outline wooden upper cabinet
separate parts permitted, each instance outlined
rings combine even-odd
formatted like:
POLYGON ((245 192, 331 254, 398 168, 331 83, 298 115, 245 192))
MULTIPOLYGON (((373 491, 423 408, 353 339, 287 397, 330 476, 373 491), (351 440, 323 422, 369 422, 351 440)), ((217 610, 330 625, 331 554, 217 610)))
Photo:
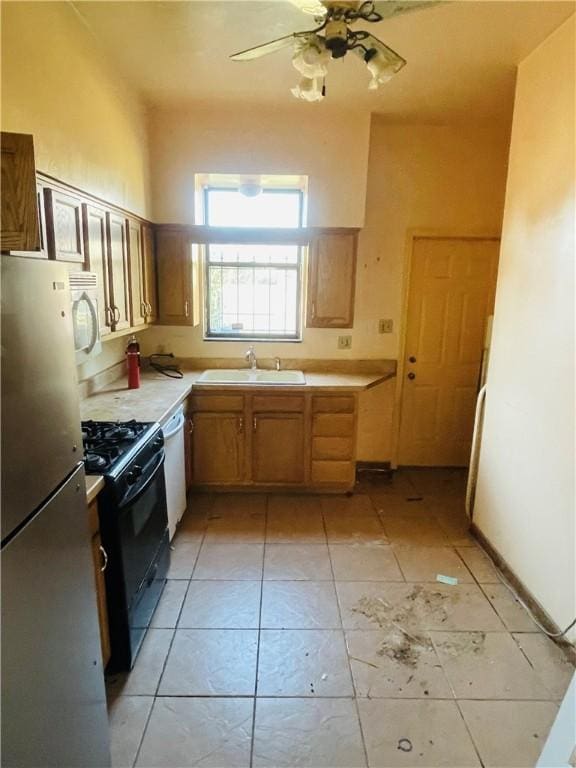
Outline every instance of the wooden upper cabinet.
POLYGON ((1 132, 1 248, 2 252, 15 251, 40 251, 41 247, 33 140, 31 135, 1 132))
POLYGON ((153 227, 149 224, 142 224, 143 271, 144 297, 148 309, 147 320, 148 323, 156 322, 158 315, 157 286, 154 232, 153 227))
POLYGON ((45 186, 44 192, 45 200, 45 210, 47 229, 47 242, 49 257, 60 261, 83 263, 85 259, 84 252, 84 242, 82 226, 82 201, 80 197, 45 186))
POLYGON ((98 305, 100 332, 101 337, 111 333, 113 322, 113 313, 111 308, 110 283, 106 234, 106 212, 101 208, 88 204, 83 204, 84 238, 87 269, 97 275, 98 289, 98 305))
POLYGON ((183 231, 175 229, 159 228, 156 234, 156 257, 158 280, 158 297, 159 323, 167 325, 197 325, 199 321, 199 301, 193 299, 197 293, 197 262, 193 262, 193 247, 187 234, 183 231))
POLYGON ((147 323, 148 308, 144 298, 145 291, 144 284, 144 270, 141 225, 139 221, 127 218, 126 225, 130 270, 130 289, 131 323, 133 327, 143 326, 147 323))
POLYGON ((353 326, 356 267, 357 231, 341 232, 323 233, 315 236, 310 245, 309 256, 307 315, 306 327, 329 328, 348 328, 353 326))
POLYGON ((130 327, 129 267, 125 219, 117 214, 106 212, 106 225, 108 261, 110 280, 111 305, 113 316, 113 331, 123 330, 130 327))

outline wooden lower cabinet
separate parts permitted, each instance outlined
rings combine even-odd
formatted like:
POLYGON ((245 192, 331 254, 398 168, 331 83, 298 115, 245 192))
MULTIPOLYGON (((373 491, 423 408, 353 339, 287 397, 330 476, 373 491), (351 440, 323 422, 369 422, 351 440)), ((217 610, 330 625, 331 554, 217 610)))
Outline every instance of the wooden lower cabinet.
POLYGON ((287 485, 304 483, 305 477, 304 452, 305 428, 303 413, 263 413, 253 415, 252 456, 252 479, 253 483, 287 485))
POLYGON ((242 414, 211 412, 194 413, 193 422, 193 479, 195 484, 235 485, 243 483, 244 477, 244 418, 242 414))
POLYGON ((320 395, 283 392, 254 394, 254 390, 245 390, 241 393, 211 389, 210 392, 195 392, 190 401, 192 432, 192 454, 191 465, 192 483, 197 486, 225 487, 280 487, 330 491, 347 491, 354 486, 355 472, 356 396, 320 395))
POLYGON ((97 501, 95 500, 89 506, 88 510, 92 537, 91 541, 95 581, 100 634, 101 649, 104 669, 108 663, 111 653, 107 604, 106 595, 105 577, 104 573, 107 565, 107 556, 102 546, 98 523, 97 501))

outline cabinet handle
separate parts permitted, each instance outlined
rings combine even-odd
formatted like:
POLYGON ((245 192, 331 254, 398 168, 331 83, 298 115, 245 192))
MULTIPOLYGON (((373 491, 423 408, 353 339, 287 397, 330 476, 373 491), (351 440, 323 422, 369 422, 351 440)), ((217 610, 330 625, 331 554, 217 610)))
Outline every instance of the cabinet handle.
POLYGON ((256 432, 257 428, 257 418, 255 415, 253 418, 253 431, 256 432))
POLYGON ((115 304, 113 307, 115 323, 119 323, 121 318, 121 314, 119 309, 115 304))
POLYGON ((111 307, 107 306, 106 305, 105 310, 106 325, 110 328, 113 324, 113 313, 111 307))
POLYGON ((147 310, 149 318, 151 315, 152 317, 153 312, 152 310, 152 306, 150 302, 147 302, 147 310))
POLYGON ((146 302, 142 301, 141 302, 141 314, 144 318, 147 316, 148 310, 146 302))
POLYGON ((190 418, 189 421, 189 434, 192 435, 194 430, 194 423, 192 418, 190 418))
POLYGON ((312 318, 315 318, 316 316, 316 304, 313 300, 311 307, 312 318))
POLYGON ((184 309, 185 317, 189 317, 189 302, 187 299, 184 304, 184 309))
POLYGON ((239 417, 238 424, 238 431, 240 434, 244 432, 244 421, 243 417, 239 417))
POLYGON ((99 548, 101 555, 102 553, 103 559, 103 564, 100 568, 100 571, 103 572, 106 570, 108 563, 108 557, 106 552, 103 546, 101 545, 100 544, 99 548))

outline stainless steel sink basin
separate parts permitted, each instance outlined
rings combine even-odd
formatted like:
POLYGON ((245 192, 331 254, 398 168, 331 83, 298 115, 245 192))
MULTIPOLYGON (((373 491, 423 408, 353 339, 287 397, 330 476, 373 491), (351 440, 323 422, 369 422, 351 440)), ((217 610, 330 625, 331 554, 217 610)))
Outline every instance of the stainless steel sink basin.
POLYGON ((305 378, 303 372, 290 370, 283 371, 269 370, 259 370, 243 369, 239 370, 223 369, 212 369, 204 372, 198 379, 198 383, 205 384, 216 384, 261 385, 305 385, 305 378))

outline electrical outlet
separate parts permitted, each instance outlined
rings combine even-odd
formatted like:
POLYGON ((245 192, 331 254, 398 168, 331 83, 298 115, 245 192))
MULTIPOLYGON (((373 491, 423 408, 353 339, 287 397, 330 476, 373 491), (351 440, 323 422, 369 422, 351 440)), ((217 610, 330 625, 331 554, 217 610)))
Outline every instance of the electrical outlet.
POLYGON ((338 349, 350 349, 352 346, 352 335, 344 335, 342 336, 338 336, 338 341, 337 345, 338 349))
POLYGON ((393 319, 380 319, 378 325, 378 330, 380 334, 389 333, 393 332, 393 319))

